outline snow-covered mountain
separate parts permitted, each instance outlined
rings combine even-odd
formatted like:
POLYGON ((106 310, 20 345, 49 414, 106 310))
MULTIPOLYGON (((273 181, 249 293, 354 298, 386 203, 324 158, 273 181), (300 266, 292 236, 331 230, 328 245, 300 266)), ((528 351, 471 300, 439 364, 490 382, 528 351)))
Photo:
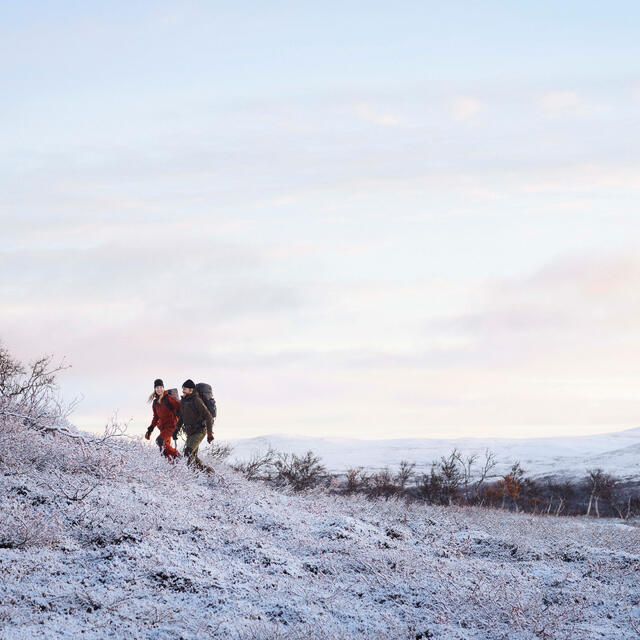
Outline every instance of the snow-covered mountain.
POLYGON ((464 454, 478 454, 481 461, 487 448, 495 454, 498 462, 496 473, 504 472, 517 460, 528 474, 534 477, 546 475, 560 475, 570 477, 583 476, 587 470, 600 467, 605 471, 623 479, 640 479, 640 427, 618 432, 584 436, 529 438, 466 438, 446 439, 424 438, 371 440, 291 436, 277 434, 229 441, 233 446, 232 460, 247 459, 255 452, 265 451, 270 447, 278 451, 300 454, 310 450, 321 457, 325 465, 331 472, 342 473, 351 468, 363 467, 374 470, 387 466, 394 470, 403 459, 415 463, 417 471, 428 471, 432 462, 450 453, 454 447, 464 454))
POLYGON ((393 500, 370 501, 361 496, 341 496, 317 491, 297 495, 250 482, 224 464, 210 460, 217 470, 213 476, 192 471, 182 461, 170 466, 152 443, 115 437, 104 440, 83 433, 40 432, 18 421, 0 420, 0 640, 70 639, 201 640, 362 640, 503 640, 608 638, 619 640, 636 638, 640 623, 637 576, 640 569, 640 528, 622 521, 523 515, 492 509, 432 506, 393 500))

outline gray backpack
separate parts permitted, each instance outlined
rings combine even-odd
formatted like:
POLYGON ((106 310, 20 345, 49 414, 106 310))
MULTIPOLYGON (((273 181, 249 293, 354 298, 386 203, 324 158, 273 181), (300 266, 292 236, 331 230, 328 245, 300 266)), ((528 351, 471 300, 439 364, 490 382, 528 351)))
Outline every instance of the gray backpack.
POLYGON ((199 394, 205 405, 213 418, 217 418, 217 409, 215 400, 212 394, 212 388, 209 384, 200 382, 201 383, 196 384, 196 390, 199 394))
MULTIPOLYGON (((179 404, 180 399, 177 388, 172 388, 167 390, 167 395, 163 398, 163 403, 173 414, 177 416, 178 414, 174 408, 170 403, 168 399, 169 395, 173 397, 179 404)), ((154 405, 156 401, 158 400, 154 400, 154 405)))

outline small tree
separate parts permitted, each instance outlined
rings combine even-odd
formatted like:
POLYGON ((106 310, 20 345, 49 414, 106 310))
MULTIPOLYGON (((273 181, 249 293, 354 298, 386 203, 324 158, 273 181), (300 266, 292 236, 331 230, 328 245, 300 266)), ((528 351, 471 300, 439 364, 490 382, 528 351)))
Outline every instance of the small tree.
POLYGON ((559 483, 550 479, 545 479, 545 489, 548 502, 546 510, 547 515, 553 512, 557 517, 564 510, 568 508, 571 500, 575 494, 575 489, 571 481, 567 480, 559 483))
POLYGON ((439 465, 439 474, 442 480, 442 497, 443 501, 451 505, 455 497, 458 497, 458 491, 463 480, 463 474, 459 469, 460 454, 455 447, 448 457, 441 457, 439 465))
POLYGON ((0 413, 22 418, 28 426, 43 427, 60 420, 65 420, 75 405, 75 401, 64 409, 58 392, 57 375, 69 367, 62 362, 56 364, 52 355, 45 355, 26 365, 13 358, 7 349, 0 342, 0 413))
POLYGON ((415 467, 415 463, 411 463, 406 460, 401 460, 398 471, 395 477, 395 483, 398 485, 400 492, 403 492, 408 482, 411 478, 413 474, 415 467))
POLYGON ((483 487, 485 482, 490 475, 489 474, 495 467, 497 463, 495 454, 488 449, 486 449, 484 455, 484 460, 478 476, 474 484, 474 491, 476 499, 483 489, 483 487))
POLYGON ((505 507, 508 498, 511 500, 517 513, 518 509, 518 501, 520 497, 522 488, 522 482, 524 474, 519 462, 517 460, 512 466, 508 474, 504 475, 501 480, 496 483, 494 492, 502 497, 501 508, 505 507))
POLYGON ((599 503, 601 497, 610 498, 617 481, 611 475, 607 474, 599 468, 587 471, 586 484, 589 491, 589 500, 586 515, 590 515, 592 505, 595 505, 596 516, 600 518, 599 503))
POLYGON ((419 487, 422 495, 427 501, 433 504, 436 503, 440 503, 442 499, 442 490, 443 482, 442 477, 438 472, 436 463, 434 461, 429 474, 423 474, 421 480, 419 487))

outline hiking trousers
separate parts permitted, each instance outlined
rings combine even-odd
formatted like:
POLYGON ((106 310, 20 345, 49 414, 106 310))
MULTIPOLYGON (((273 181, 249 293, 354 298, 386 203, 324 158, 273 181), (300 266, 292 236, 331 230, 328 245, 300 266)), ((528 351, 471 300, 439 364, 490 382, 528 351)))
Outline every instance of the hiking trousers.
POLYGON ((185 447, 183 453, 187 458, 187 464, 192 465, 203 470, 212 471, 212 469, 206 465, 204 465, 197 455, 199 446, 206 435, 206 429, 202 430, 187 436, 185 447))
POLYGON ((156 438, 156 442, 164 456, 170 461, 181 456, 177 449, 172 446, 171 441, 174 428, 173 426, 164 427, 160 428, 160 435, 156 438))

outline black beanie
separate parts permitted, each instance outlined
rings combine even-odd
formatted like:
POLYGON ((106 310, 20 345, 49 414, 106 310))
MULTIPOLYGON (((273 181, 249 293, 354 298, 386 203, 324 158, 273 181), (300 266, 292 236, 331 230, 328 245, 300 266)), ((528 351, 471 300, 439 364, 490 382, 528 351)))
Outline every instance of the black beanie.
POLYGON ((188 388, 195 389, 196 385, 195 384, 191 379, 187 379, 183 384, 182 387, 184 388, 188 388))
POLYGON ((156 379, 154 382, 154 387, 160 386, 164 387, 163 381, 160 379, 156 379))

